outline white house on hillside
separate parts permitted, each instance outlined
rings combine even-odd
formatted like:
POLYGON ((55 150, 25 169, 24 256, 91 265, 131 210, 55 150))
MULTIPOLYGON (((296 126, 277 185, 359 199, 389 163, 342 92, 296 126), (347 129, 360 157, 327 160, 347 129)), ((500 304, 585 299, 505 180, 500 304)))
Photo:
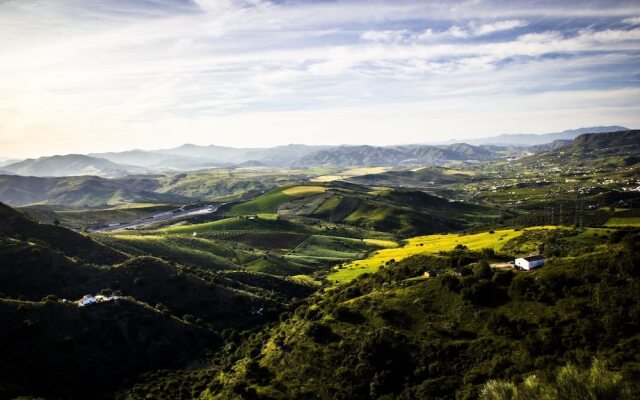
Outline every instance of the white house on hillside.
POLYGON ((97 299, 91 295, 84 295, 83 298, 78 301, 78 306, 82 307, 87 305, 96 303, 97 301, 97 299))
POLYGON ((525 270, 529 270, 537 268, 541 266, 545 263, 546 259, 543 255, 535 255, 531 256, 524 257, 515 259, 515 265, 520 268, 525 270))

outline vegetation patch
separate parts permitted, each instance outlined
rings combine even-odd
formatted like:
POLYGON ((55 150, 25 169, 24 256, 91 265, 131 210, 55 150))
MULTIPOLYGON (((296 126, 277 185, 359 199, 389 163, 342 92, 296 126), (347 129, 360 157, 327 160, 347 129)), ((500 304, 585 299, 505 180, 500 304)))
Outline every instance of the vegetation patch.
POLYGON ((640 217, 615 217, 608 219, 606 223, 605 222, 605 226, 623 226, 640 227, 640 217))
POLYGON ((326 188, 322 186, 296 186, 282 190, 282 193, 288 196, 297 197, 304 197, 322 193, 326 192, 326 188))
MULTIPOLYGON (((403 247, 379 250, 366 259, 354 261, 345 265, 335 267, 333 272, 328 276, 329 280, 342 282, 350 280, 364 273, 374 272, 391 261, 399 261, 411 256, 428 253, 446 252, 462 246, 470 250, 480 250, 488 247, 498 252, 509 241, 523 234, 524 230, 507 229, 473 234, 444 234, 421 236, 408 239, 403 247)), ((552 226, 536 227, 535 229, 556 229, 552 226)))

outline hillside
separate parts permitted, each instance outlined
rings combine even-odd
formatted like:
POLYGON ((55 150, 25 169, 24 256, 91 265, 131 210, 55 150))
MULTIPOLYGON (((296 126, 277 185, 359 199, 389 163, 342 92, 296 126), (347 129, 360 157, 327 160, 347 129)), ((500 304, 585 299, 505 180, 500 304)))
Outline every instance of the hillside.
POLYGON ((191 201, 187 197, 175 194, 155 192, 159 185, 152 177, 139 179, 135 178, 109 179, 92 176, 50 178, 0 175, 0 201, 15 206, 22 206, 31 204, 70 205, 85 207, 124 204, 137 202, 150 203, 181 203, 191 201))
MULTIPOLYGON (((132 247, 122 247, 123 253, 88 237, 58 226, 41 224, 6 206, 0 204, 0 323, 3 327, 0 338, 5 349, 0 356, 0 398, 13 398, 22 394, 48 398, 109 398, 123 382, 134 380, 139 373, 181 366, 204 351, 215 349, 220 343, 220 333, 225 329, 250 329, 274 318, 292 298, 304 298, 315 290, 314 286, 296 280, 243 271, 223 275, 209 268, 199 269, 193 264, 185 266, 146 255, 157 250, 145 248, 139 253, 126 254, 132 247), (74 303, 85 294, 116 295, 119 299, 80 308, 74 303)), ((217 260, 234 266, 222 253, 217 260)), ((171 251, 167 256, 180 258, 179 252, 171 251)), ((212 248, 213 243, 200 243, 204 249, 212 248)), ((202 259, 204 267, 213 261, 202 259)), ((234 251, 220 246, 220 251, 234 251)))
MULTIPOLYGON (((144 393, 186 382, 198 390, 195 397, 202 399, 221 399, 237 397, 282 399, 311 397, 355 399, 440 399, 477 398, 481 387, 489 379, 520 380, 532 374, 545 377, 568 362, 587 368, 595 356, 620 374, 634 397, 640 393, 640 365, 630 349, 637 347, 640 337, 638 264, 633 255, 637 250, 637 232, 629 234, 617 245, 606 237, 597 240, 611 249, 577 257, 552 259, 541 269, 531 272, 493 270, 485 263, 494 257, 490 253, 461 250, 439 255, 412 257, 390 265, 374 275, 367 275, 314 296, 287 315, 281 323, 258 332, 240 343, 231 343, 217 359, 222 365, 173 372, 141 382, 119 395, 118 399, 142 399, 144 393)), ((164 391, 160 399, 181 398, 176 391, 164 391)))
POLYGON ((84 398, 109 399, 114 388, 148 370, 178 367, 207 349, 217 346, 219 342, 217 336, 199 326, 162 313, 146 305, 131 299, 121 299, 81 309, 74 304, 64 304, 50 300, 39 302, 13 300, 0 298, 0 341, 3 345, 3 350, 0 354, 0 398, 7 399, 25 395, 48 398, 80 399, 84 398))
POLYGON ((418 145, 379 147, 371 146, 342 146, 322 151, 300 158, 292 165, 303 167, 328 166, 350 167, 373 166, 387 166, 438 165, 448 161, 473 160, 481 160, 493 158, 493 154, 486 150, 467 145, 436 146, 418 145))
POLYGON ((599 159, 608 164, 618 163, 624 166, 632 165, 638 162, 638 154, 640 154, 640 130, 627 130, 626 131, 586 134, 578 136, 568 146, 564 146, 552 151, 538 155, 529 157, 522 159, 522 163, 529 164, 539 162, 552 163, 559 164, 563 163, 575 166, 594 166, 593 161, 599 159))
POLYGON ((572 148, 585 153, 590 152, 598 152, 604 154, 637 154, 640 149, 640 130, 627 130, 625 131, 602 133, 597 133, 580 135, 573 140, 572 148))
POLYGON ((97 264, 109 264, 123 261, 127 258, 121 253, 100 244, 88 237, 62 227, 51 225, 41 224, 31 219, 25 215, 5 205, 0 202, 0 236, 8 237, 30 242, 38 241, 42 245, 52 248, 68 257, 74 257, 97 264))
POLYGON ((463 171, 439 167, 427 167, 418 169, 408 170, 390 171, 381 173, 364 175, 355 177, 347 178, 349 182, 365 185, 392 187, 411 187, 418 188, 437 187, 442 185, 459 184, 471 182, 482 178, 483 176, 473 171, 463 171))
POLYGON ((621 126, 597 126, 593 127, 589 127, 567 130, 560 132, 541 134, 504 134, 492 137, 467 140, 464 142, 475 145, 519 146, 535 146, 547 144, 559 140, 572 140, 578 136, 589 133, 593 133, 614 132, 627 130, 629 129, 621 126))
POLYGON ((116 177, 139 173, 143 173, 144 169, 137 167, 127 166, 114 163, 105 159, 76 154, 60 155, 48 157, 43 157, 36 159, 30 159, 3 166, 2 169, 11 173, 24 176, 53 177, 91 175, 106 177, 116 177))

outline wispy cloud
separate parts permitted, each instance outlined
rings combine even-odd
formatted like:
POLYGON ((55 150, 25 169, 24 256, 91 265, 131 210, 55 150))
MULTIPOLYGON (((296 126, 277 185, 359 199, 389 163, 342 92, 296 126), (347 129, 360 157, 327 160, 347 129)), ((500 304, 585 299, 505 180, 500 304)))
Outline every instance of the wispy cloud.
POLYGON ((491 23, 483 24, 479 26, 473 28, 473 33, 478 36, 481 36, 503 31, 511 30, 517 28, 521 28, 526 26, 529 24, 525 21, 521 20, 505 20, 491 23))
POLYGON ((0 2, 0 140, 12 140, 0 149, 6 155, 144 147, 164 147, 182 141, 242 145, 262 140, 270 145, 321 140, 358 142, 425 141, 423 126, 436 141, 440 131, 468 136, 515 131, 571 128, 579 117, 586 119, 577 125, 605 122, 638 126, 640 112, 635 96, 640 85, 640 28, 633 22, 640 13, 637 2, 552 2, 544 3, 487 1, 431 2, 416 1, 270 2, 263 0, 147 0, 135 1, 32 0, 0 2), (403 127, 387 138, 367 134, 393 123, 403 127), (336 136, 316 135, 317 126, 335 130, 336 136), (546 110, 553 119, 538 118, 546 110), (573 107, 569 101, 579 101, 582 107, 573 107), (523 120, 526 113, 533 113, 530 121, 523 120))

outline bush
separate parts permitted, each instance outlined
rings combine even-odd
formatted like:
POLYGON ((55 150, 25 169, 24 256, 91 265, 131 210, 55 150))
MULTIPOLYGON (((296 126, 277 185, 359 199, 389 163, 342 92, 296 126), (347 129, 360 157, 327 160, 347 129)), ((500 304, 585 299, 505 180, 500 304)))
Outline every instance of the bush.
POLYGON ((572 365, 568 365, 559 369, 554 381, 541 381, 535 376, 530 376, 520 385, 509 382, 490 380, 483 387, 480 394, 480 399, 487 400, 553 400, 557 399, 568 400, 624 400, 631 399, 630 393, 622 381, 621 374, 608 371, 604 362, 595 359, 589 370, 583 371, 572 365))
POLYGON ((483 259, 479 262, 478 266, 474 269, 474 273, 478 278, 483 279, 490 279, 492 275, 492 271, 490 265, 487 261, 483 259))

